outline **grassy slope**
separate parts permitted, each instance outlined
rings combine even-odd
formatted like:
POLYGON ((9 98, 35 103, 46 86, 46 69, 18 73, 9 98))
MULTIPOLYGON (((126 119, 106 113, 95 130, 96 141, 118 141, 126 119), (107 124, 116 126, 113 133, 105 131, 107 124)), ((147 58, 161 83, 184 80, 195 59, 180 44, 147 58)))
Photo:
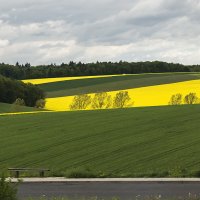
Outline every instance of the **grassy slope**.
POLYGON ((134 88, 148 86, 161 84, 172 83, 183 81, 199 79, 199 74, 177 73, 166 73, 162 74, 148 74, 134 75, 114 77, 105 78, 89 79, 78 80, 68 81, 57 82, 45 84, 39 86, 47 92, 47 97, 59 97, 63 96, 76 95, 82 93, 90 93, 102 91, 109 91, 134 88))
POLYGON ((35 115, 0 116, 0 139, 1 143, 0 150, 0 169, 11 167, 48 167, 54 170, 64 171, 74 167, 88 167, 98 171, 111 172, 118 175, 140 173, 149 173, 152 171, 157 171, 161 172, 176 169, 176 167, 186 168, 190 171, 199 169, 200 161, 200 136, 199 132, 200 128, 200 105, 193 106, 159 107, 117 110, 88 111, 59 113, 43 113, 35 115))
POLYGON ((31 107, 21 106, 11 105, 13 104, 0 103, 0 113, 6 113, 21 112, 25 112, 36 111, 40 109, 33 108, 31 107))

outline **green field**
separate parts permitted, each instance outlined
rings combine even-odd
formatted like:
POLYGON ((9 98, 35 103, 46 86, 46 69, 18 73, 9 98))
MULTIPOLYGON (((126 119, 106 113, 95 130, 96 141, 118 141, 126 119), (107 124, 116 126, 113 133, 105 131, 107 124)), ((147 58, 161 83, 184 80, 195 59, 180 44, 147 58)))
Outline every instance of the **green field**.
POLYGON ((192 174, 199 177, 200 165, 200 105, 192 106, 174 106, 124 109, 114 110, 88 111, 67 112, 53 113, 46 113, 11 116, 0 116, 0 139, 1 143, 0 150, 0 170, 10 167, 41 167, 50 168, 53 173, 57 172, 61 173, 74 168, 79 168, 84 169, 88 168, 94 171, 109 174, 116 177, 125 176, 173 176, 194 173, 192 174))
POLYGON ((23 112, 28 112, 41 110, 42 109, 31 108, 33 107, 19 106, 11 104, 1 103, 0 104, 0 113, 8 113, 23 112))
POLYGON ((196 73, 165 73, 161 74, 145 74, 133 75, 121 76, 102 78, 86 79, 76 80, 72 80, 50 83, 39 85, 47 94, 47 97, 57 97, 74 95, 86 93, 89 93, 105 91, 111 91, 118 90, 135 88, 155 85, 171 83, 198 79, 200 78, 200 74, 196 73))

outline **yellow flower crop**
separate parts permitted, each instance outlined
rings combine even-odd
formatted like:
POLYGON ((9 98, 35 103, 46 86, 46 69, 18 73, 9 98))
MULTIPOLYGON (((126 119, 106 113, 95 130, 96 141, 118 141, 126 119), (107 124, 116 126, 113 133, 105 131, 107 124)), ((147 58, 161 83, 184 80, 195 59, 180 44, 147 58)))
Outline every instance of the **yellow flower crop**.
POLYGON ((54 82, 58 82, 70 80, 86 79, 101 78, 108 77, 119 76, 123 76, 121 75, 104 75, 100 76, 83 76, 71 77, 67 77, 51 78, 47 78, 37 79, 21 80, 25 83, 30 83, 39 85, 40 84, 50 83, 54 82))
MULTIPOLYGON (((170 99, 173 94, 180 93, 183 95, 185 95, 191 92, 197 93, 198 97, 200 97, 200 80, 191 80, 193 81, 188 81, 176 83, 159 85, 153 86, 144 87, 125 90, 128 91, 130 96, 134 102, 134 107, 156 106, 160 106, 167 105, 170 99)), ((47 99, 46 108, 47 109, 57 111, 65 111, 69 110, 69 107, 72 102, 73 98, 73 96, 66 96, 68 97, 49 98, 47 99)), ((112 92, 108 92, 112 97, 116 96, 114 95, 119 91, 110 91, 112 92)), ((89 94, 93 97, 94 94, 89 94)))

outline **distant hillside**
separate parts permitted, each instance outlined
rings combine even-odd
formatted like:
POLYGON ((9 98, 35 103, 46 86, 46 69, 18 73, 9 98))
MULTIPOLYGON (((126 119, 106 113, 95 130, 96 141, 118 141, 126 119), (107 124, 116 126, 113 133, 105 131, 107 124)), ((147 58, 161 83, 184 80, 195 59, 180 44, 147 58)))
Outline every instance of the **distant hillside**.
POLYGON ((62 174, 73 169, 81 170, 88 169, 97 174, 119 177, 120 176, 181 176, 199 176, 200 145, 200 105, 192 106, 180 106, 162 107, 140 108, 110 110, 94 111, 46 113, 11 116, 0 116, 0 139, 1 143, 0 150, 0 170, 10 167, 41 167, 50 168, 52 174, 62 174))
POLYGON ((58 97, 74 95, 99 92, 106 91, 112 91, 128 89, 137 88, 156 85, 172 83, 200 79, 200 73, 159 73, 161 74, 155 73, 157 74, 149 74, 129 75, 125 75, 109 77, 105 77, 89 79, 69 80, 42 84, 38 86, 46 92, 47 97, 58 97))

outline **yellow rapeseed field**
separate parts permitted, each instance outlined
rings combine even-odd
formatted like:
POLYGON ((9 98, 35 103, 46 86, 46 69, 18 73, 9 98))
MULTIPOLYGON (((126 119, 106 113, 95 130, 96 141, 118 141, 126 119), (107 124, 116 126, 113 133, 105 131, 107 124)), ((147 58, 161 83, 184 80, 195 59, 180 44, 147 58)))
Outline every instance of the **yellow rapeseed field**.
POLYGON ((86 79, 102 78, 107 77, 119 76, 123 76, 121 75, 103 75, 99 76, 83 76, 71 77, 67 77, 51 78, 47 78, 37 79, 21 80, 25 83, 30 83, 39 85, 40 84, 50 83, 57 82, 65 81, 70 80, 86 79))
MULTIPOLYGON (((193 81, 188 81, 176 83, 159 85, 153 86, 144 87, 133 89, 128 89, 129 94, 134 102, 134 107, 159 106, 168 105, 170 98, 173 94, 180 93, 183 95, 185 95, 191 92, 197 93, 198 97, 200 97, 200 80, 191 80, 193 81)), ((73 96, 66 96, 68 97, 49 98, 47 99, 46 108, 47 109, 57 111, 65 111, 69 110, 69 107, 72 102, 73 98, 73 96)), ((113 92, 109 92, 113 98, 118 91, 111 91, 113 92)), ((92 96, 95 94, 89 94, 92 96)), ((87 108, 90 109, 92 108, 87 108)))

